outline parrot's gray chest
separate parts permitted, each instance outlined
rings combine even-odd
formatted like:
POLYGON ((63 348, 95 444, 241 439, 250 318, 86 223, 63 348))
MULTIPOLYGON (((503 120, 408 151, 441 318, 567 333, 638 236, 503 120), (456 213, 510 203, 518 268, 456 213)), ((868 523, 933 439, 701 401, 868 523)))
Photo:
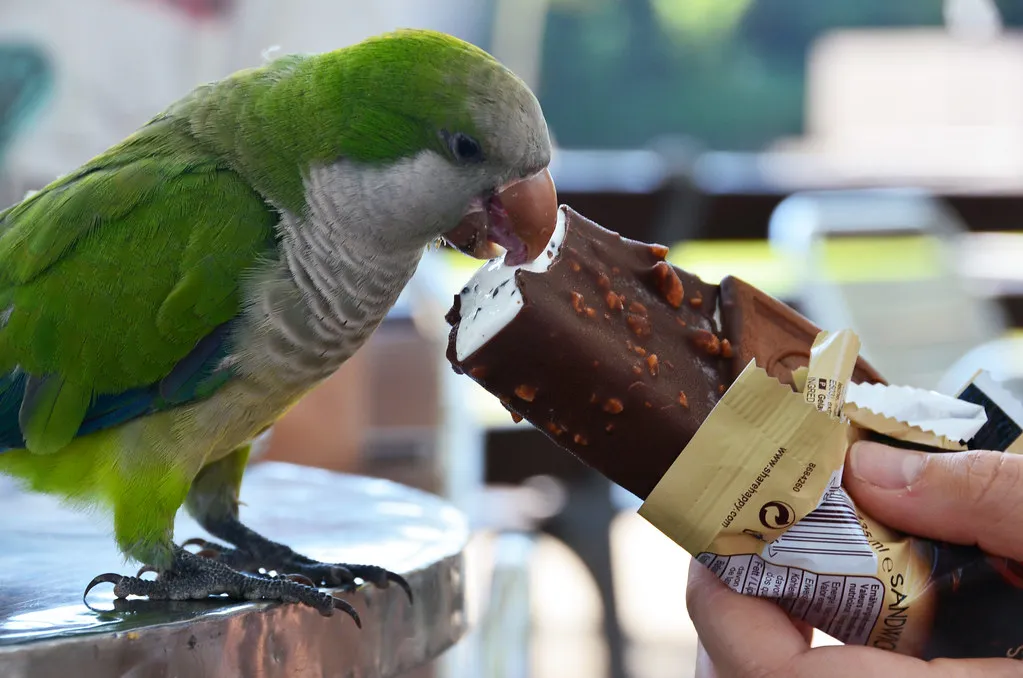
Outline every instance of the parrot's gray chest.
POLYGON ((394 213, 378 202, 375 206, 371 189, 365 177, 347 175, 336 168, 324 168, 307 179, 307 213, 301 216, 284 212, 278 227, 280 238, 279 259, 249 286, 247 322, 239 358, 246 373, 260 372, 264 377, 300 387, 316 383, 331 374, 368 339, 393 306, 415 271, 425 248, 414 240, 406 243, 375 237, 377 233, 394 233, 394 213))

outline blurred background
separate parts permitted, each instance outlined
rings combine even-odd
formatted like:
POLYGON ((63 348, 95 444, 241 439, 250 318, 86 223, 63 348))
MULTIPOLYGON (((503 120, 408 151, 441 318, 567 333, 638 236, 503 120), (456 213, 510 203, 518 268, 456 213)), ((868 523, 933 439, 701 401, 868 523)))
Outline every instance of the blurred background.
MULTIPOLYGON (((731 273, 785 300, 826 328, 853 327, 863 338, 864 352, 890 381, 955 393, 977 369, 988 369, 1018 395, 1023 378, 1019 328, 1023 321, 1023 3, 1017 0, 474 0, 5 0, 0 5, 0 206, 9 204, 113 144, 193 86, 260 63, 269 53, 329 50, 399 26, 429 27, 452 33, 488 49, 521 75, 538 93, 557 145, 553 171, 562 202, 628 237, 668 244, 673 262, 712 281, 731 273)), ((696 639, 684 607, 687 555, 635 515, 637 503, 524 424, 514 425, 493 398, 450 371, 442 356, 447 332, 442 314, 477 264, 446 252, 433 252, 371 343, 278 425, 262 459, 276 459, 393 479, 446 496, 469 514, 476 532, 468 556, 474 631, 457 647, 417 676, 669 678, 691 676, 696 639)))

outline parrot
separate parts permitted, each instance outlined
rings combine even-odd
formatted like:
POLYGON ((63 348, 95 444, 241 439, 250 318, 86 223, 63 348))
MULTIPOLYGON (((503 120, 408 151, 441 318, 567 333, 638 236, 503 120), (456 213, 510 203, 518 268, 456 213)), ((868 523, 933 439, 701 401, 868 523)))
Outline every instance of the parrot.
POLYGON ((443 32, 404 27, 322 53, 286 54, 193 88, 108 149, 0 213, 0 471, 29 491, 53 495, 69 506, 104 514, 121 555, 142 565, 137 575, 99 574, 84 590, 109 582, 117 599, 192 600, 211 596, 309 606, 327 617, 340 609, 362 624, 352 606, 329 591, 401 585, 412 603, 412 590, 402 576, 373 565, 317 562, 250 529, 239 518, 239 493, 253 441, 356 352, 384 319, 429 249, 448 246, 481 260, 503 250, 509 263, 522 263, 542 252, 556 220, 557 200, 550 169, 552 141, 539 101, 528 85, 486 50, 443 32), (174 519, 183 507, 212 538, 175 542, 174 519))

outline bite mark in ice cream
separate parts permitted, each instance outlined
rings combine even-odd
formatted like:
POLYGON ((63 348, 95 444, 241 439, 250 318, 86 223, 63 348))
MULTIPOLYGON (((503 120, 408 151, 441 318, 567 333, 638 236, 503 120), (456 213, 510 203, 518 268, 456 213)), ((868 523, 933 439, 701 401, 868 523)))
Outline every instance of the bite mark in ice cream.
POLYGON ((515 280, 516 271, 545 272, 559 255, 565 232, 565 212, 559 208, 555 229, 543 253, 534 260, 515 266, 507 266, 503 255, 483 265, 460 293, 461 311, 460 323, 456 336, 456 355, 458 360, 463 360, 477 350, 511 321, 523 306, 522 295, 515 280))

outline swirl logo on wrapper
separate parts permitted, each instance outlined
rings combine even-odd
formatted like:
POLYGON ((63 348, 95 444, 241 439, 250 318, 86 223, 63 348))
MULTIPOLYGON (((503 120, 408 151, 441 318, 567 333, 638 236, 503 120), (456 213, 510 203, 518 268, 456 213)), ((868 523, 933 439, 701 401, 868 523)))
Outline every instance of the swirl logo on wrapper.
POLYGON ((867 645, 917 657, 1023 656, 1023 626, 1008 623, 1023 602, 1023 565, 984 554, 978 548, 947 544, 896 532, 860 512, 841 485, 845 453, 852 440, 869 437, 924 446, 935 452, 964 449, 980 431, 988 447, 1003 450, 1020 445, 1020 428, 1011 415, 1023 416, 1023 408, 981 373, 956 398, 908 387, 850 384, 860 342, 850 330, 832 333, 822 332, 814 342, 809 367, 794 375, 798 394, 769 376, 753 362, 749 363, 642 505, 639 513, 739 593, 772 599, 789 613, 847 644, 867 645), (991 430, 1010 433, 992 442, 991 430))

